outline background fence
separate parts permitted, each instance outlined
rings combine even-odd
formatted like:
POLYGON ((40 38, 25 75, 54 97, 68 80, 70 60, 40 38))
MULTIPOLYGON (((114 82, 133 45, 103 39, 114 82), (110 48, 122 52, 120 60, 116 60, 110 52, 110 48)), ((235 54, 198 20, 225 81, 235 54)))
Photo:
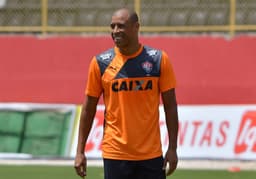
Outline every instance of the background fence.
POLYGON ((219 32, 233 35, 238 32, 256 32, 256 0, 118 0, 30 0, 0 0, 0 32, 5 33, 29 32, 40 33, 64 33, 103 32, 108 32, 111 16, 114 10, 124 6, 135 9, 141 18, 141 33, 154 32, 191 32, 195 33, 210 32, 219 32))

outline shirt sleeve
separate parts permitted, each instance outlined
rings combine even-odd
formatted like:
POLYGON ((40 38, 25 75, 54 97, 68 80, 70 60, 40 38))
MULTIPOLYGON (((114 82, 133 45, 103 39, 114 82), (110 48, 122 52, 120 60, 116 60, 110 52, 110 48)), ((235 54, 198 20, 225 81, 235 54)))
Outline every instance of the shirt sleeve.
POLYGON ((176 87, 176 80, 172 65, 171 64, 170 60, 166 52, 162 51, 162 55, 160 71, 160 75, 159 84, 160 92, 164 92, 168 90, 176 87))
POLYGON ((101 77, 99 66, 97 62, 96 57, 93 57, 92 61, 90 63, 88 73, 87 83, 85 93, 86 95, 96 97, 100 97, 101 94, 103 90, 102 88, 101 77))

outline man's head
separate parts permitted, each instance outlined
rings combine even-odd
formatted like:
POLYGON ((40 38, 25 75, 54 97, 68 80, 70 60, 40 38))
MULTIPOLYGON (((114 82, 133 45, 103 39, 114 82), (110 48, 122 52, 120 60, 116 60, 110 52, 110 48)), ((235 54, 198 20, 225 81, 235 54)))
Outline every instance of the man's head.
POLYGON ((111 28, 111 34, 115 44, 116 44, 117 47, 122 49, 129 48, 133 46, 138 44, 138 36, 139 26, 138 17, 136 13, 131 11, 125 7, 114 12, 114 14, 113 14, 110 26, 111 28))

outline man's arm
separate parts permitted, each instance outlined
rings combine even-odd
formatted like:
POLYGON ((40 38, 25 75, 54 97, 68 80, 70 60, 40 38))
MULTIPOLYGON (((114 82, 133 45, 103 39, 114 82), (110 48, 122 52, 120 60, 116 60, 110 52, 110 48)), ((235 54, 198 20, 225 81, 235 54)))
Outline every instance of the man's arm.
POLYGON ((168 133, 169 140, 169 144, 168 149, 165 155, 164 164, 163 168, 165 169, 167 165, 168 162, 169 164, 169 168, 166 174, 168 175, 172 174, 177 167, 178 159, 176 150, 177 148, 178 125, 178 120, 177 105, 175 93, 175 89, 172 89, 162 93, 162 99, 164 107, 166 122, 168 133))
POLYGON ((86 96, 82 109, 80 118, 79 131, 78 140, 76 157, 75 158, 75 162, 74 166, 78 175, 82 177, 86 176, 86 174, 87 160, 85 155, 84 152, 85 145, 91 129, 94 117, 96 113, 97 104, 99 99, 100 98, 90 96, 86 96))

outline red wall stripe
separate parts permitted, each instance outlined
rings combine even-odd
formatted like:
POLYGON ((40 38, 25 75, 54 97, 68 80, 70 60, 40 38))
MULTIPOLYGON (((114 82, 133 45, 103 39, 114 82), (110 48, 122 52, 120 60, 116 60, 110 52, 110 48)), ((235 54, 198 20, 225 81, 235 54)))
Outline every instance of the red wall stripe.
MULTIPOLYGON (((25 102, 48 103, 68 103, 81 104, 84 98, 84 90, 86 83, 87 70, 89 62, 93 55, 97 54, 106 49, 111 48, 113 44, 110 36, 96 36, 80 37, 76 36, 39 38, 34 36, 0 36, 0 102, 25 102)), ((248 36, 243 36, 237 37, 232 40, 220 37, 203 36, 191 37, 155 36, 141 36, 141 43, 165 50, 169 55, 174 67, 178 83, 177 92, 178 104, 256 104, 256 37, 248 36)))

